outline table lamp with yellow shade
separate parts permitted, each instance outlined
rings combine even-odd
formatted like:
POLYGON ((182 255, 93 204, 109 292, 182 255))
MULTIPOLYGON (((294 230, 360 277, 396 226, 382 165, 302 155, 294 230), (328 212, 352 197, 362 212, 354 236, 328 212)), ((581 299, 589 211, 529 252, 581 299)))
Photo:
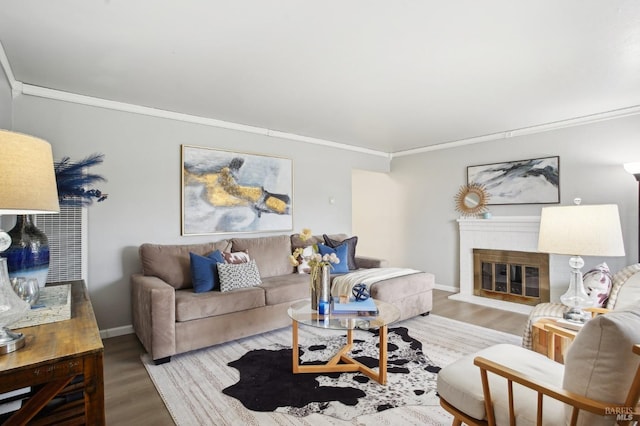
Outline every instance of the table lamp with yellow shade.
MULTIPOLYGON (((9 214, 13 215, 55 213, 59 212, 58 197, 51 146, 48 142, 32 136, 0 129, 0 215, 9 214)), ((3 257, 0 260, 0 354, 12 352, 24 346, 24 335, 10 331, 7 326, 18 320, 30 309, 30 305, 19 298, 12 288, 7 271, 7 259, 3 257)), ((0 256, 11 244, 11 239, 6 232, 0 230, 0 256)))

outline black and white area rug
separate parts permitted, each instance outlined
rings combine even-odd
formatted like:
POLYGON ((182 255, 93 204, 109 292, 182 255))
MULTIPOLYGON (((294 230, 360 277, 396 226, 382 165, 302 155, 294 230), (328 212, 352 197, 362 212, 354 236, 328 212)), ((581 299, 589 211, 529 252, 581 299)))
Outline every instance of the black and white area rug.
MULTIPOLYGON (((440 405, 433 389, 436 373, 428 370, 432 366, 444 367, 462 356, 498 343, 522 344, 520 337, 432 315, 426 317, 417 317, 392 325, 408 329, 409 337, 422 344, 422 356, 396 333, 389 333, 389 342, 398 346, 397 359, 411 359, 408 353, 417 356, 416 371, 427 376, 427 380, 413 378, 414 371, 409 374, 391 371, 406 368, 413 363, 388 364, 388 386, 382 386, 357 373, 345 373, 344 382, 336 386, 336 378, 324 374, 316 383, 283 385, 282 378, 286 373, 292 376, 290 351, 292 335, 290 327, 175 356, 170 363, 156 366, 146 354, 142 355, 142 361, 177 426, 217 425, 306 426, 450 425, 452 418, 440 405), (275 374, 266 383, 242 376, 239 370, 228 364, 241 361, 245 355, 262 350, 273 352, 286 351, 283 357, 270 353, 284 364, 281 368, 272 362, 256 374, 275 374), (237 399, 222 392, 248 380, 263 388, 261 392, 255 392, 255 398, 271 400, 275 411, 260 411, 248 408, 237 399), (319 389, 330 388, 328 401, 309 402, 308 386, 315 386, 319 389), (288 402, 276 407, 274 394, 288 394, 300 397, 299 402, 288 402), (346 397, 343 392, 351 393, 362 392, 371 398, 365 403, 366 397, 346 397), (343 420, 357 411, 362 413, 349 420, 343 420), (359 381, 368 382, 366 388, 361 388, 359 381), (280 374, 276 372, 279 368, 287 369, 280 374), (351 388, 346 390, 334 389, 334 387, 351 388), (358 407, 349 404, 357 401, 358 407), (406 404, 399 407, 401 399, 406 404)), ((315 359, 327 359, 320 348, 310 347, 326 340, 328 344, 342 345, 344 332, 308 327, 299 327, 300 344, 306 348, 303 358, 304 362, 311 362, 315 359)), ((358 340, 376 339, 369 331, 356 330, 353 337, 358 340)), ((315 381, 314 375, 297 374, 294 380, 315 381)), ((357 354, 377 359, 378 352, 376 347, 370 355, 357 354)), ((271 355, 258 356, 265 359, 271 355)))
MULTIPOLYGON (((407 327, 389 328, 388 341, 387 385, 382 385, 361 373, 292 374, 292 349, 277 344, 270 348, 250 351, 228 365, 239 370, 240 376, 238 383, 226 388, 222 392, 241 401, 246 408, 256 411, 275 411, 297 416, 306 416, 314 412, 347 420, 363 415, 407 405, 433 405, 438 403, 436 392, 437 366, 424 355, 421 342, 409 336, 407 327)), ((337 353, 346 342, 346 335, 321 339, 310 346, 300 348, 300 365, 323 364, 337 353)), ((361 339, 354 339, 354 344, 349 356, 370 368, 378 369, 378 358, 379 334, 376 330, 367 332, 361 339)))

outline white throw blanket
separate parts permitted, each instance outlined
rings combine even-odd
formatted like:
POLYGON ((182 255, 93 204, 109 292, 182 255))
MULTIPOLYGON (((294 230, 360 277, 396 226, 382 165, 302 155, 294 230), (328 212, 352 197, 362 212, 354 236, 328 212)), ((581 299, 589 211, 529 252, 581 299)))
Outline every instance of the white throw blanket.
POLYGON ((422 272, 417 270, 405 268, 371 268, 352 272, 334 278, 332 285, 331 296, 338 297, 342 294, 351 296, 353 286, 360 283, 364 283, 368 291, 369 291, 371 285, 377 282, 401 276, 413 274, 422 272))

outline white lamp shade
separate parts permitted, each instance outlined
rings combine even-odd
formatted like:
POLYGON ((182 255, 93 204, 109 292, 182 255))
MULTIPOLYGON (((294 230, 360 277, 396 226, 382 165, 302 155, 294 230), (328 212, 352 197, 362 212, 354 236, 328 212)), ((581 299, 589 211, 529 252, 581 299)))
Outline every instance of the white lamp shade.
POLYGON ((623 165, 626 171, 631 174, 636 175, 636 174, 640 174, 640 162, 634 162, 632 163, 626 163, 623 165))
POLYGON ((546 207, 542 208, 538 247, 539 252, 577 256, 624 256, 625 253, 617 205, 580 205, 576 206, 546 207))
POLYGON ((28 214, 55 213, 59 212, 58 198, 51 146, 48 142, 38 138, 4 130, 0 130, 0 214, 28 214))

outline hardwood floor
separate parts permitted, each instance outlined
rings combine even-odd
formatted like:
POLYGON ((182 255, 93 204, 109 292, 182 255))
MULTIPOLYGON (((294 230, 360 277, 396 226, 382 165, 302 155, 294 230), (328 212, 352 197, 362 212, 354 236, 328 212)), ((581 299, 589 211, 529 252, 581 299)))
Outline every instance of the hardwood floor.
POLYGON ((438 290, 434 290, 433 295, 433 308, 432 313, 441 316, 473 324, 492 329, 522 336, 528 316, 498 309, 489 308, 474 304, 447 299, 453 293, 438 290))
MULTIPOLYGON (((174 425, 172 418, 161 399, 140 360, 140 355, 145 352, 134 334, 104 339, 104 366, 106 419, 108 425, 152 425, 157 426, 174 425)), ((452 293, 434 289, 434 296, 432 313, 438 315, 521 336, 528 316, 451 300, 446 297, 452 293)))

